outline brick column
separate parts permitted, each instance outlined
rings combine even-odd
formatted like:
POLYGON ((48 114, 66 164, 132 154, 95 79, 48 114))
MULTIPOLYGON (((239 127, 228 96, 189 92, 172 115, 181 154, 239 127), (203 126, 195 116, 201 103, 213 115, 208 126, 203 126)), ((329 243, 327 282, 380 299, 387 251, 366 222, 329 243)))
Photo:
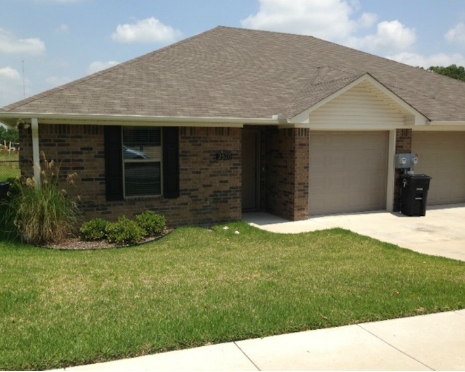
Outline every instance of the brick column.
POLYGON ((308 219, 309 157, 309 130, 296 128, 288 129, 283 129, 269 128, 266 133, 266 147, 267 169, 265 201, 267 211, 292 221, 308 219))

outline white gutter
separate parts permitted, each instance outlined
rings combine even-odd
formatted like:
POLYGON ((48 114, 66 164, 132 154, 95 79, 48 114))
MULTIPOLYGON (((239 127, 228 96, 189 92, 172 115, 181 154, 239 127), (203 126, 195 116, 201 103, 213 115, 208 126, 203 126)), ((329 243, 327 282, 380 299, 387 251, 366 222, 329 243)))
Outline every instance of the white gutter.
POLYGON ((24 121, 28 121, 33 117, 45 121, 56 121, 61 124, 67 124, 62 121, 81 122, 86 122, 99 121, 103 125, 110 125, 117 122, 140 123, 172 123, 177 126, 181 123, 202 124, 213 126, 222 126, 229 124, 236 126, 241 126, 245 124, 265 125, 274 124, 282 124, 283 118, 277 114, 270 118, 249 118, 227 117, 197 117, 175 116, 153 116, 131 115, 113 115, 91 114, 67 114, 45 113, 9 112, 0 112, 0 118, 10 122, 9 124, 12 125, 14 120, 24 121))

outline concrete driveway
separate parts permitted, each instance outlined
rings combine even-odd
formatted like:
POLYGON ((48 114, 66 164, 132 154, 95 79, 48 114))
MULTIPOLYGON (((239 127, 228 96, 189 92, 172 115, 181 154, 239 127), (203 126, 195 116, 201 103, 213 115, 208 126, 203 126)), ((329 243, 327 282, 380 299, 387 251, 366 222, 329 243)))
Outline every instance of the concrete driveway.
POLYGON ((465 203, 436 207, 428 207, 425 217, 409 217, 399 213, 392 213, 384 211, 314 217, 304 221, 290 222, 281 218, 265 213, 251 213, 243 215, 243 220, 264 230, 277 233, 300 233, 339 227, 386 242, 387 242, 425 254, 440 256, 465 261, 465 203))

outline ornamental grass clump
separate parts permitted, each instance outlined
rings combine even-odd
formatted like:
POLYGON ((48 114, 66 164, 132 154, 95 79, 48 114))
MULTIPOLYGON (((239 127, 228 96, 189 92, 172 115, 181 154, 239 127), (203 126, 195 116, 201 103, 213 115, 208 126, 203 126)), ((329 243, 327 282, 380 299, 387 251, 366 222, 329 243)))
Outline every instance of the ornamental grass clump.
POLYGON ((18 236, 28 244, 41 245, 60 242, 70 235, 76 225, 78 209, 76 201, 69 197, 67 192, 61 185, 73 186, 77 176, 76 172, 60 179, 60 168, 53 160, 48 161, 43 151, 41 155, 43 160, 40 173, 41 177, 39 186, 34 177, 18 182, 15 186, 15 192, 9 205, 9 216, 13 221, 18 236))

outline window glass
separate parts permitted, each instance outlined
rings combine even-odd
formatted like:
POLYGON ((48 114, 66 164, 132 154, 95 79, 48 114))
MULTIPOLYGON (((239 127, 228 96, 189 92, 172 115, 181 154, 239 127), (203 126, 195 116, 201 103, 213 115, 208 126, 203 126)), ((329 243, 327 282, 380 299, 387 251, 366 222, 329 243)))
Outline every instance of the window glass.
POLYGON ((126 196, 132 196, 155 195, 161 194, 161 181, 160 162, 133 162, 125 164, 125 192, 126 196))
POLYGON ((161 190, 161 128, 150 128, 128 127, 123 129, 123 152, 124 174, 124 182, 125 196, 129 197, 134 196, 138 196, 161 195, 161 190))

